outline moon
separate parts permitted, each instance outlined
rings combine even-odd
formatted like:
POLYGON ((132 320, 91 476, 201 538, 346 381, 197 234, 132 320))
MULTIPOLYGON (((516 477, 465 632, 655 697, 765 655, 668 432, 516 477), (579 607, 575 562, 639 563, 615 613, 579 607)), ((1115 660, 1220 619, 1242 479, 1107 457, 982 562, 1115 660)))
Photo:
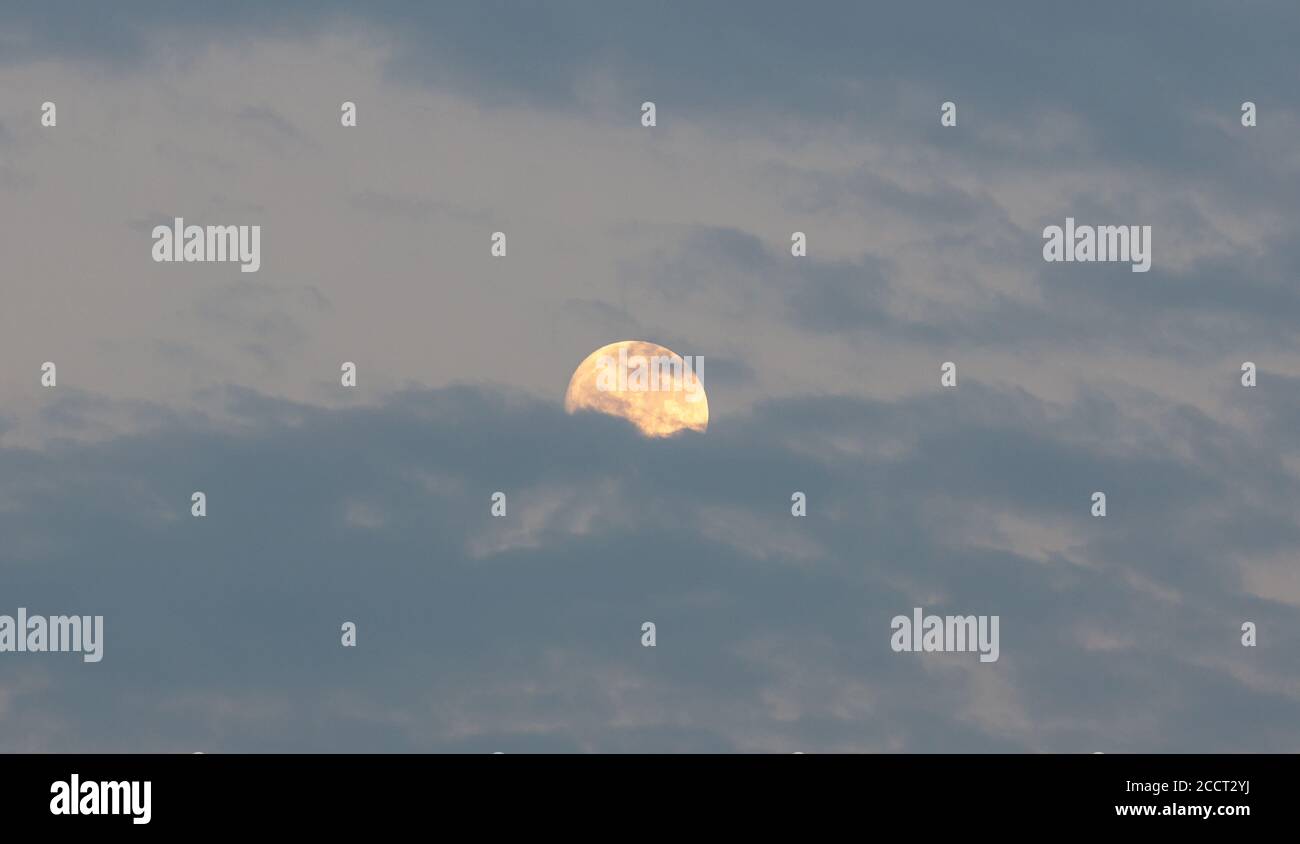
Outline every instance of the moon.
POLYGON ((568 415, 587 410, 623 418, 633 423, 643 435, 649 438, 670 437, 682 431, 706 432, 709 416, 707 397, 701 380, 702 358, 685 358, 658 344, 637 340, 625 340, 606 345, 589 354, 574 371, 565 394, 565 410, 568 415))

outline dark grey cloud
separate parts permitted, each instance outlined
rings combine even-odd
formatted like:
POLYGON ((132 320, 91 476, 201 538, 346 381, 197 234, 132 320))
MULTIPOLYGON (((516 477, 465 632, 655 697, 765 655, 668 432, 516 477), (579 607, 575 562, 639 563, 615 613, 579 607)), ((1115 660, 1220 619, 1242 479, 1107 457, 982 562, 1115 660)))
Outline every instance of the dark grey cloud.
POLYGON ((748 3, 742 15, 725 2, 595 7, 583 2, 439 4, 382 0, 364 5, 290 2, 224 4, 220 9, 163 2, 141 2, 119 9, 92 3, 7 3, 3 19, 14 34, 11 62, 52 55, 125 64, 147 61, 163 48, 160 31, 203 43, 253 35, 309 36, 335 25, 363 25, 401 40, 393 71, 402 77, 466 87, 482 100, 576 104, 578 82, 592 72, 611 74, 630 89, 690 111, 746 110, 829 117, 887 136, 901 121, 937 125, 937 104, 908 96, 919 87, 968 105, 973 119, 1009 121, 1034 109, 1071 109, 1089 116, 1099 159, 1133 158, 1195 176, 1207 152, 1222 152, 1224 140, 1192 128, 1190 108, 1233 112, 1243 99, 1254 99, 1266 109, 1287 103, 1300 74, 1292 49, 1300 23, 1285 0, 1256 0, 1227 9, 1208 1, 1168 7, 1105 1, 1083 16, 1027 0, 989 9, 964 3, 926 2, 882 7, 836 2, 804 3, 796 12, 777 2, 748 3))
MULTIPOLYGON (((48 749, 373 750, 702 750, 735 749, 1084 750, 1272 750, 1296 746, 1299 702, 1290 652, 1300 639, 1292 605, 1252 597, 1241 590, 1241 553, 1296 550, 1300 537, 1283 503, 1297 494, 1295 477, 1270 466, 1266 448, 1193 415, 1171 438, 1096 400, 1064 410, 968 381, 960 393, 894 402, 806 398, 774 401, 706 435, 647 442, 618 419, 562 415, 553 404, 471 386, 401 394, 373 407, 329 411, 235 390, 227 398, 235 426, 177 416, 148 434, 0 453, 6 599, 39 610, 106 615, 106 659, 95 666, 56 656, 4 659, 0 679, 14 731, 53 718, 39 742, 48 749), (914 607, 1002 615, 1002 660, 989 666, 944 656, 944 666, 888 650, 889 619, 914 607), (980 540, 995 513, 1042 525, 1065 524, 1076 537, 1045 560, 1026 555, 1033 542, 1012 536, 1005 548, 980 540), (1237 627, 1244 618, 1261 624, 1261 648, 1241 649, 1237 627), (1111 514, 1103 521, 1087 516, 1092 489, 1109 491, 1111 514), (499 488, 510 496, 506 520, 488 516, 489 495, 499 488), (796 521, 788 511, 792 489, 809 494, 809 517, 796 521), (359 623, 360 648, 339 647, 341 621, 359 623), (659 624, 659 648, 639 647, 640 621, 659 624), (208 493, 208 518, 189 517, 189 493, 208 493), (1124 643, 1101 653, 1080 643, 1087 632, 1124 643), (1230 672, 1238 663, 1260 678, 1258 687, 1230 672), (1137 572, 1153 591, 1136 588, 1127 574, 1137 572)), ((70 398, 51 410, 68 420, 102 413, 94 401, 70 398)), ((23 736, 9 731, 4 746, 23 747, 23 736)))
MULTIPOLYGON (((953 287, 961 290, 970 281, 989 285, 961 303, 932 300, 923 308, 900 312, 897 302, 915 291, 907 264, 866 251, 858 259, 791 258, 781 240, 767 242, 740 230, 703 227, 640 263, 629 262, 629 271, 645 288, 679 296, 715 291, 742 310, 773 317, 808 333, 881 338, 966 349, 993 348, 1019 355, 1028 343, 1067 349, 1090 347, 1199 362, 1235 355, 1294 341, 1300 309, 1297 254, 1300 232, 1268 238, 1262 249, 1200 259, 1188 268, 1167 269, 1156 240, 1156 258, 1150 271, 1135 275, 1128 264, 1048 264, 1040 260, 1043 240, 1039 231, 994 236, 992 242, 944 242, 943 232, 933 233, 930 255, 998 254, 1006 266, 1031 266, 1041 298, 1035 302, 997 292, 993 267, 971 267, 968 280, 955 276, 953 287)), ((1188 230, 1175 224, 1155 224, 1156 233, 1188 230)), ((1109 219, 1101 214, 1079 219, 1109 219)))

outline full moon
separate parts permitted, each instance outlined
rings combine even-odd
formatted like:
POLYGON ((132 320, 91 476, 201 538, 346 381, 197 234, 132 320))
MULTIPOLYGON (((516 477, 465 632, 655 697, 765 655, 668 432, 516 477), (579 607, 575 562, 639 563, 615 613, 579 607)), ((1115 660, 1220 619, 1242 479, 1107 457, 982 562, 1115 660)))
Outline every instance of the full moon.
POLYGON ((565 396, 565 409, 568 414, 589 410, 623 418, 633 423, 644 436, 656 438, 668 437, 685 430, 703 432, 707 430, 709 414, 707 399, 701 379, 702 358, 685 358, 658 344, 636 340, 625 340, 606 345, 593 352, 578 365, 571 378, 565 396))

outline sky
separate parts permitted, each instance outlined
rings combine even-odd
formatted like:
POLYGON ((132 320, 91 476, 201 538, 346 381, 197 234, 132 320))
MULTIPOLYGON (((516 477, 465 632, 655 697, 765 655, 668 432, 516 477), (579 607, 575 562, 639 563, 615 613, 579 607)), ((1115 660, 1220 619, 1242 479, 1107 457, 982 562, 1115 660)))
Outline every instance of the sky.
POLYGON ((103 661, 66 654, 0 653, 0 752, 1300 752, 1300 146, 1300 9, 1288 2, 1147 4, 939 3, 230 3, 16 3, 0 10, 0 613, 104 615, 103 661), (570 374, 596 348, 631 338, 703 358, 709 430, 650 440, 625 419, 563 410, 570 374), (151 229, 173 221, 261 225, 261 267, 153 262, 151 229), (1082 224, 1152 226, 1152 265, 1044 262, 1043 230, 1070 217, 1082 224), (893 651, 891 618, 925 612, 1000 617, 1000 657, 893 651), (341 362, 357 363, 357 387, 340 385, 341 362), (191 517, 193 491, 206 492, 207 516, 191 517), (340 125, 342 102, 356 103, 357 126, 340 125), (57 386, 41 386, 43 362, 57 363, 57 386), (44 101, 57 104, 57 126, 40 125, 44 101), (807 256, 790 255, 794 231, 807 234, 807 256), (507 256, 489 253, 495 231, 508 235, 507 256), (1257 126, 1241 125, 1242 102, 1256 103, 1257 126), (940 125, 941 103, 956 104, 956 126, 940 125), (495 491, 507 493, 507 516, 490 514, 495 491), (1242 362, 1257 365, 1257 386, 1242 386, 1242 362), (1105 518, 1091 515, 1094 491, 1107 494, 1105 518), (941 387, 940 365, 951 361, 958 384, 941 387), (807 516, 791 515, 793 492, 806 494, 807 516), (341 645, 342 623, 356 624, 356 647, 341 645))

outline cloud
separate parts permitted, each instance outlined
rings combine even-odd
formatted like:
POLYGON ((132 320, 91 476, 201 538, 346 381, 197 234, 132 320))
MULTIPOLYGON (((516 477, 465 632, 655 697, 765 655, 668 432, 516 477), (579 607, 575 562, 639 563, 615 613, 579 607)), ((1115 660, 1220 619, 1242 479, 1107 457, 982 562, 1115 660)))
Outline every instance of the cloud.
MULTIPOLYGON (((9 591, 31 608, 106 615, 105 661, 96 667, 58 658, 0 663, 0 688, 44 688, 6 699, 20 719, 43 711, 63 725, 43 739, 49 749, 560 749, 907 750, 1266 749, 1265 734, 1293 744, 1297 698, 1287 656, 1298 635, 1284 596, 1262 598, 1243 548, 1297 549, 1295 518, 1280 508, 1266 518, 1243 502, 1262 490, 1248 440, 1233 440, 1233 454, 1201 447, 1220 432, 1184 431, 1204 461, 1184 463, 1176 443, 1115 444, 1094 432, 1096 406, 1058 408, 968 383, 961 413, 937 412, 947 397, 892 402, 786 399, 761 404, 727 430, 682 440, 644 441, 619 419, 563 415, 556 404, 471 386, 396 394, 376 406, 328 410, 242 393, 232 403, 235 429, 179 418, 153 432, 36 451, 0 450, 9 591), (914 606, 1002 615, 1002 660, 968 667, 956 654, 937 663, 888 650, 889 618, 914 606), (1013 514, 1022 526, 1069 524, 1072 540, 1043 557, 1036 537, 1009 528, 995 547, 965 540, 986 533, 979 513, 1013 514), (1269 632, 1258 651, 1238 651, 1236 627, 1248 617, 1269 632), (1249 735, 1230 727, 1244 700, 1257 699, 1264 721, 1249 735), (1111 512, 1104 522, 1087 516, 1093 486, 1109 491, 1111 512), (1125 722, 1125 706, 1154 693, 1145 710, 1170 716, 1125 722), (1078 630, 1123 631, 1122 646, 1101 648, 1078 630), (499 488, 510 496, 510 516, 493 520, 488 495, 499 488), (809 517, 790 517, 789 492, 808 492, 809 517), (339 647, 341 621, 358 623, 360 647, 339 647), (208 518, 189 516, 189 492, 208 493, 208 518), (639 647, 641 621, 658 623, 659 647, 639 647), (1133 571, 1172 597, 1159 600, 1124 576, 1133 571), (1263 681, 1244 686, 1235 665, 1245 659, 1263 681), (1077 695, 1079 682, 1103 685, 1106 695, 1077 695), (910 442, 882 447, 906 423, 910 442), (1261 541, 1226 538, 1243 524, 1261 541)), ((1295 476, 1261 476, 1293 498, 1295 476)), ((64 415, 94 414, 93 406, 69 404, 64 415)))
POLYGON ((858 750, 909 751, 1274 750, 1300 747, 1294 608, 1300 369, 1295 339, 1300 117, 1290 105, 1299 14, 1286 2, 1254 2, 1230 15, 1200 2, 1173 18, 1159 8, 1106 3, 1065 26, 1059 9, 1025 2, 996 15, 969 4, 700 7, 480 4, 446 8, 383 3, 88 6, 74 14, 14 3, 0 11, 0 181, 23 211, 0 228, 9 283, 0 319, 0 558, 9 605, 106 615, 105 662, 0 657, 0 748, 14 750, 858 750), (635 336, 708 360, 709 434, 647 444, 621 420, 563 416, 559 403, 572 368, 596 347, 635 336), (150 262, 150 226, 170 217, 263 225, 264 267, 256 276, 150 262), (1002 658, 994 665, 890 652, 888 619, 912 608, 1002 615, 1002 658), (1154 226, 1154 268, 1043 264, 1041 229, 1066 217, 1154 226), (1236 116, 1243 99, 1260 104, 1260 126, 1243 130, 1236 116), (35 120, 45 97, 60 103, 55 132, 35 120), (507 491, 511 516, 491 520, 488 495, 507 491), (359 623, 359 649, 338 646, 342 620, 359 623), (938 388, 938 365, 957 362, 959 388, 938 388), (659 624, 659 648, 639 647, 640 622, 659 624), (58 361, 59 387, 37 386, 44 360, 58 361), (958 128, 937 125, 942 100, 958 103, 958 128), (658 102, 659 127, 636 122, 643 99, 658 102), (1259 387, 1239 386, 1241 360, 1259 364, 1259 387), (341 362, 358 363, 358 387, 337 387, 341 362), (209 493, 209 517, 188 516, 194 489, 209 493), (1238 644, 1243 620, 1259 624, 1259 648, 1238 644), (341 101, 358 102, 359 126, 339 126, 341 101), (1087 515, 1092 491, 1107 491, 1107 518, 1087 515), (808 233, 809 257, 789 255, 791 231, 808 233), (508 233, 509 257, 490 257, 489 235, 508 233), (808 493, 808 518, 789 515, 792 491, 808 493))

